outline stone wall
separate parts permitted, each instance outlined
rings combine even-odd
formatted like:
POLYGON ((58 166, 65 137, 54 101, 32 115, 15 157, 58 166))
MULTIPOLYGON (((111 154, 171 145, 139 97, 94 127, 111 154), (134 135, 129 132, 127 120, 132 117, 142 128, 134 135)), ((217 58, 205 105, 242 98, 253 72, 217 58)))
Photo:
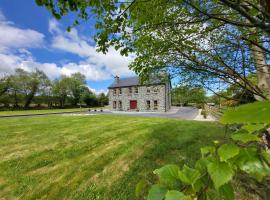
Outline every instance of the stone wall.
POLYGON ((135 93, 135 88, 137 87, 131 87, 132 89, 132 93, 130 93, 130 87, 125 87, 121 88, 122 94, 120 94, 120 90, 119 88, 115 88, 116 90, 116 94, 114 94, 114 89, 109 89, 109 109, 112 110, 134 111, 150 111, 163 112, 167 111, 170 107, 170 99, 169 95, 166 95, 170 89, 168 85, 170 84, 165 84, 167 85, 144 86, 138 86, 138 93, 135 93), (130 101, 132 100, 136 100, 137 102, 137 109, 139 110, 131 110, 130 107, 130 101), (157 109, 154 109, 154 101, 158 101, 157 109), (147 101, 150 101, 150 109, 147 108, 147 101), (123 102, 122 103, 122 109, 119 108, 119 101, 123 102), (113 102, 116 101, 116 107, 114 110, 113 106, 113 102))

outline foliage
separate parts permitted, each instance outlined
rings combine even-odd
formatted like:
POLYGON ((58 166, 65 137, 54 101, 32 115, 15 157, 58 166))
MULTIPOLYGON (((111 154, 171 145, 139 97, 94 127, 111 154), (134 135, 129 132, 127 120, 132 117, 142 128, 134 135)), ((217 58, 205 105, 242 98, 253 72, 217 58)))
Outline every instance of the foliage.
POLYGON ((203 109, 200 114, 204 116, 204 118, 207 118, 207 111, 204 109, 203 109))
POLYGON ((36 70, 32 72, 28 72, 22 69, 16 69, 15 73, 11 75, 7 75, 0 79, 0 104, 4 104, 5 108, 9 108, 11 104, 14 108, 18 108, 22 107, 25 109, 29 109, 30 105, 34 103, 40 108, 46 105, 50 108, 54 106, 61 107, 65 107, 68 103, 75 108, 80 102, 80 105, 83 104, 90 106, 99 106, 108 104, 108 100, 105 94, 97 95, 90 91, 86 84, 85 76, 80 73, 75 73, 68 76, 63 76, 53 81, 49 80, 45 73, 39 70, 36 70))
POLYGON ((188 86, 179 86, 174 88, 173 88, 171 92, 172 99, 172 103, 173 105, 177 105, 181 104, 182 105, 186 105, 189 103, 194 103, 201 104, 205 102, 206 100, 206 93, 204 89, 203 88, 188 86))
POLYGON ((229 110, 225 112, 223 118, 220 120, 224 123, 265 123, 269 124, 270 123, 270 119, 269 115, 270 111, 270 101, 264 101, 262 102, 257 102, 250 104, 242 105, 238 107, 234 108, 230 108, 229 110))
POLYGON ((167 71, 179 78, 181 82, 190 83, 197 86, 203 86, 215 91, 218 81, 224 87, 235 84, 252 94, 256 94, 262 98, 267 98, 262 90, 257 88, 255 83, 247 79, 247 75, 259 73, 261 67, 257 65, 255 48, 259 48, 259 52, 269 57, 269 25, 270 18, 268 14, 270 9, 270 3, 266 0, 239 1, 196 0, 166 1, 168 0, 130 1, 94 1, 36 0, 37 5, 46 7, 56 19, 61 19, 72 11, 77 17, 74 21, 75 26, 79 24, 84 20, 94 19, 97 31, 96 40, 98 50, 106 53, 111 45, 123 55, 127 55, 134 52, 137 56, 129 67, 142 76, 147 76, 154 71, 167 71))
POLYGON ((242 106, 234 110, 227 111, 222 119, 223 123, 241 123, 241 128, 233 133, 224 143, 218 141, 214 141, 215 146, 209 146, 201 148, 201 157, 192 168, 186 165, 181 168, 175 165, 166 165, 161 168, 154 171, 158 176, 159 180, 157 185, 153 185, 149 192, 148 200, 163 199, 167 200, 172 199, 225 199, 227 200, 234 199, 234 192, 232 185, 232 181, 236 174, 243 172, 260 182, 262 181, 264 177, 270 175, 270 154, 262 147, 263 141, 261 137, 270 123, 269 112, 270 104, 268 100, 264 102, 259 102, 242 106), (176 194, 175 198, 171 198, 171 193, 176 194))

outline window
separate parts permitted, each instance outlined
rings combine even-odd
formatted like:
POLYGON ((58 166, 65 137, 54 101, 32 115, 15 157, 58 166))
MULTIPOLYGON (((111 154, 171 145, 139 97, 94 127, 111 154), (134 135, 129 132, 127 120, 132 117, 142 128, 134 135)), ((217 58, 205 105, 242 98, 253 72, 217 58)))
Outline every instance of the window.
POLYGON ((119 88, 119 95, 122 95, 122 90, 123 89, 119 88))
POLYGON ((154 100, 154 110, 157 110, 158 108, 158 101, 156 100, 154 100))
POLYGON ((120 101, 119 100, 118 105, 119 110, 122 110, 122 101, 120 101))
POLYGON ((113 101, 113 109, 116 109, 116 101, 113 101))
POLYGON ((135 93, 138 94, 138 87, 135 87, 135 93))
POLYGON ((116 89, 113 89, 113 95, 116 95, 116 89))
POLYGON ((147 100, 146 103, 146 109, 149 110, 150 110, 151 106, 150 100, 147 100))
POLYGON ((132 87, 129 87, 129 94, 132 94, 132 87))
POLYGON ((151 91, 150 87, 147 87, 147 93, 150 93, 151 91))
POLYGON ((159 91, 158 87, 154 87, 153 91, 154 93, 158 93, 159 91))

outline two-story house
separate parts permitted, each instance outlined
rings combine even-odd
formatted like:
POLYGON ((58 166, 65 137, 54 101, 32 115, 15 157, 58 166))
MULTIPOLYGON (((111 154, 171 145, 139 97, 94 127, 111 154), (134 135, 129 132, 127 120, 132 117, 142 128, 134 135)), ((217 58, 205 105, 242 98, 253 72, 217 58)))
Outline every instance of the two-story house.
POLYGON ((169 110, 171 106, 171 94, 170 96, 171 84, 169 78, 162 79, 158 78, 150 80, 143 84, 144 85, 140 84, 139 77, 120 78, 116 76, 113 83, 108 87, 109 91, 109 109, 116 111, 150 111, 165 112, 169 110))

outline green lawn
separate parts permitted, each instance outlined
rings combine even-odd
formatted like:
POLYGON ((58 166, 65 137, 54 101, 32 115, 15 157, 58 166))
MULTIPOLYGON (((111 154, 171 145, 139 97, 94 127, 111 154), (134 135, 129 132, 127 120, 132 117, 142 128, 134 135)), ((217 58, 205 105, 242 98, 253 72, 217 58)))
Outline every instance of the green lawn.
POLYGON ((191 166, 200 155, 200 147, 222 137, 224 133, 224 128, 216 123, 185 121, 170 119, 97 115, 95 116, 50 116, 4 119, 0 119, 0 199, 58 199, 123 200, 129 200, 136 199, 134 193, 135 185, 139 180, 144 179, 151 183, 155 182, 156 178, 153 174, 153 170, 165 164, 174 163, 181 166, 185 163, 191 166))
POLYGON ((69 109, 55 109, 39 110, 27 110, 11 111, 0 111, 0 116, 8 116, 21 115, 38 114, 54 113, 69 112, 83 111, 87 111, 89 109, 85 108, 73 108, 69 109))

